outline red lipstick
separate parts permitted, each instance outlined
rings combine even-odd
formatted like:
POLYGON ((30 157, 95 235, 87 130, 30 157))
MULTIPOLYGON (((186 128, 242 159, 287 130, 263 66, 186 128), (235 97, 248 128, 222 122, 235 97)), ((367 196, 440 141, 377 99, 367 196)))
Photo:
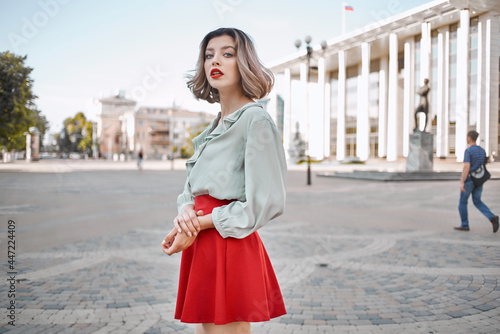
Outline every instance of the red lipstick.
POLYGON ((215 79, 221 77, 223 75, 222 71, 216 68, 215 68, 211 70, 210 75, 211 77, 215 79))

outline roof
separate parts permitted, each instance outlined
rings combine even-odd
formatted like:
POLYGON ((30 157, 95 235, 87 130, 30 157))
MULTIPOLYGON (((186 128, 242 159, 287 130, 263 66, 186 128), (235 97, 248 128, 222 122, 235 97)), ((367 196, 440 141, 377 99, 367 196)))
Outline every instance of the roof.
POLYGON ((134 106, 138 103, 136 101, 128 99, 125 98, 120 95, 116 95, 108 97, 99 100, 101 103, 106 104, 126 105, 134 106))
POLYGON ((199 117, 212 118, 216 116, 205 112, 196 112, 190 111, 183 109, 167 107, 149 107, 145 106, 139 108, 136 113, 136 117, 153 116, 163 116, 183 118, 201 118, 199 117))
POLYGON ((491 11, 496 13, 500 13, 500 1, 496 0, 450 0, 450 3, 454 6, 458 8, 468 8, 479 13, 484 12, 491 11))
MULTIPOLYGON (((380 49, 384 50, 388 50, 388 36, 392 33, 397 33, 399 38, 403 38, 421 34, 421 24, 425 22, 431 23, 432 29, 450 24, 459 21, 460 9, 467 8, 471 9, 471 16, 478 15, 490 11, 496 13, 500 13, 500 1, 496 0, 435 0, 412 9, 389 17, 385 17, 379 12, 380 19, 365 26, 342 35, 337 36, 327 41, 327 48, 323 51, 320 45, 313 45, 313 54, 317 55, 320 54, 325 57, 336 54, 341 50, 348 50, 359 46, 365 42, 376 42, 380 44, 380 49)), ((301 63, 303 63, 306 56, 305 48, 295 53, 289 55, 270 64, 269 66, 272 71, 276 73, 282 72, 286 68, 296 67, 301 63)), ((376 51, 379 45, 373 45, 376 51)))

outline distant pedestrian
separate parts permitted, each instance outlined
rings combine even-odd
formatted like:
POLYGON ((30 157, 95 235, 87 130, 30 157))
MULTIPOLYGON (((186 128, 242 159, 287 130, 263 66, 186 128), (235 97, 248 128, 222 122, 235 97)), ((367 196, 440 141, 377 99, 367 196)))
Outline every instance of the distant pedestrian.
POLYGON ((251 332, 250 322, 262 322, 286 314, 283 298, 271 263, 257 231, 269 221, 281 215, 284 209, 286 165, 281 136, 269 114, 255 100, 261 99, 269 93, 274 83, 273 74, 259 62, 252 40, 243 32, 233 28, 221 28, 207 34, 202 41, 196 69, 188 82, 188 86, 197 99, 220 103, 221 111, 213 122, 193 141, 194 155, 186 162, 187 178, 183 193, 178 198, 178 215, 174 220, 174 228, 165 238, 162 244, 163 251, 169 255, 182 251, 182 255, 175 318, 187 323, 197 323, 195 334, 222 333, 235 333, 246 334, 251 332))
POLYGON ((493 228, 493 232, 496 233, 499 227, 499 217, 493 214, 487 206, 482 202, 481 197, 483 185, 477 187, 469 176, 470 172, 475 170, 486 163, 487 159, 485 150, 476 144, 477 139, 479 135, 476 131, 470 131, 467 136, 467 141, 469 145, 464 154, 464 165, 462 173, 460 188, 461 192, 460 194, 459 209, 461 220, 461 226, 455 228, 456 230, 469 231, 468 210, 467 211, 468 201, 471 194, 473 202, 476 207, 491 223, 493 228))
POLYGON ((138 154, 138 160, 137 165, 139 170, 142 170, 143 157, 143 153, 142 149, 141 149, 138 154))

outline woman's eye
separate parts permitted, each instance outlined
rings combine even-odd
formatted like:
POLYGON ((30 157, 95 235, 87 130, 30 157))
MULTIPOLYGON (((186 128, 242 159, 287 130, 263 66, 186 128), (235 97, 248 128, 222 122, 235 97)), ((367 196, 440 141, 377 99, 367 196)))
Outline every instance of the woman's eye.
POLYGON ((213 57, 213 55, 211 54, 206 54, 205 57, 205 59, 209 59, 213 57))
POLYGON ((224 56, 227 57, 231 57, 234 55, 230 53, 225 53, 224 56))

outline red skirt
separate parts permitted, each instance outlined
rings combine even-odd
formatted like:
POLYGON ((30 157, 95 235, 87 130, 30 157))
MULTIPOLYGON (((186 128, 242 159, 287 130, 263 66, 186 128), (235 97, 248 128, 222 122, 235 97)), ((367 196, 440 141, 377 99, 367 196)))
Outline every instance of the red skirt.
MULTIPOLYGON (((216 229, 208 229, 200 232, 192 245, 182 252, 180 275, 175 318, 187 323, 212 323, 219 325, 240 321, 249 322, 256 322, 265 321, 286 314, 283 298, 271 263, 257 231, 243 239, 230 238, 223 239, 216 229)), ((210 214, 214 208, 228 204, 232 201, 216 199, 208 195, 195 196, 195 210, 204 210, 204 214, 210 214)))

